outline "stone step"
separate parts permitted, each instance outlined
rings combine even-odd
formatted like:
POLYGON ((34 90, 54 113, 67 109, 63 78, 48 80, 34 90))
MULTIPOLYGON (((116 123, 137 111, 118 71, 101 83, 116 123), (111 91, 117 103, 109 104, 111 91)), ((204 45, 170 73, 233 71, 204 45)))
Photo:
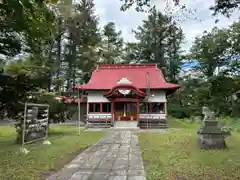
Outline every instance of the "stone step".
POLYGON ((115 121, 114 126, 116 128, 139 128, 137 127, 138 123, 137 121, 125 121, 119 120, 121 121, 115 121))

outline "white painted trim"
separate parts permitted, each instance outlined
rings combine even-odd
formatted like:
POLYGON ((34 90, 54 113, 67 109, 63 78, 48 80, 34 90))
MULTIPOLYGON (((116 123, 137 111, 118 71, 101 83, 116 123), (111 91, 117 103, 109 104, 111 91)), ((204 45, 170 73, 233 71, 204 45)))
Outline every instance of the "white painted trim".
POLYGON ((165 113, 163 114, 139 114, 139 118, 142 119, 166 119, 166 114, 165 113))

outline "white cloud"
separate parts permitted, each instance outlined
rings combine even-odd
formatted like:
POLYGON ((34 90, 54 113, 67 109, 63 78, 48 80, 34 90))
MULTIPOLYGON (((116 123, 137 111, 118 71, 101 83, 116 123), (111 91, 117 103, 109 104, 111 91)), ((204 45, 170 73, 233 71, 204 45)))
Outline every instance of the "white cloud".
MULTIPOLYGON (((219 16, 219 23, 215 24, 216 17, 212 17, 211 14, 212 12, 208 9, 214 2, 214 0, 180 0, 181 4, 185 4, 187 9, 191 9, 194 14, 182 11, 180 8, 176 8, 171 2, 171 0, 153 0, 153 2, 160 11, 164 13, 164 9, 170 10, 166 7, 170 7, 177 20, 181 26, 185 34, 186 38, 186 43, 181 47, 185 50, 188 50, 196 36, 201 35, 203 31, 207 31, 211 30, 214 26, 221 27, 221 28, 229 26, 235 20, 240 16, 240 12, 235 12, 232 17, 228 19, 222 16, 219 16), (167 5, 166 2, 170 2, 167 5)), ((142 24, 142 20, 147 19, 147 14, 140 12, 136 12, 134 8, 130 8, 130 9, 124 12, 120 11, 120 9, 122 2, 119 0, 95 0, 96 8, 96 12, 100 19, 100 25, 102 26, 107 23, 111 21, 115 23, 118 29, 122 30, 124 39, 127 41, 135 41, 134 36, 131 29, 135 29, 142 24)))

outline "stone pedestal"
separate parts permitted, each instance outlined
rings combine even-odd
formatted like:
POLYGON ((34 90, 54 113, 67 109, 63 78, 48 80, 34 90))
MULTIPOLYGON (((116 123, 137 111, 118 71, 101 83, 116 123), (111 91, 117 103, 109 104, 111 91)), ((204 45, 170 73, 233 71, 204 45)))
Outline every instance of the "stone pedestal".
POLYGON ((203 121, 203 122, 200 128, 197 132, 198 138, 198 142, 200 146, 200 148, 207 149, 219 149, 226 148, 225 137, 231 134, 228 132, 222 131, 218 126, 218 121, 203 121))

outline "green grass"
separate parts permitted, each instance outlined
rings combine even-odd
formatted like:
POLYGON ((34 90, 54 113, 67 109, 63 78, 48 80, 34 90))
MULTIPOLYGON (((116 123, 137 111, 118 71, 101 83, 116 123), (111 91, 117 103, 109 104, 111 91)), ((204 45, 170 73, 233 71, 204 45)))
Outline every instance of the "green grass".
POLYGON ((183 129, 181 128, 188 129, 195 129, 201 126, 199 125, 201 124, 195 123, 197 122, 193 122, 188 119, 174 119, 172 118, 168 120, 168 126, 172 128, 179 128, 183 129))
POLYGON ((76 155, 88 147, 88 145, 96 143, 104 134, 104 132, 84 132, 82 131, 80 136, 77 135, 76 127, 72 126, 60 126, 50 127, 49 138, 51 145, 44 145, 40 142, 28 145, 25 146, 30 152, 29 154, 25 155, 20 152, 20 146, 15 143, 16 135, 14 127, 6 126, 0 126, 0 180, 33 180, 44 179, 44 177, 48 176, 51 171, 55 171, 60 169, 67 163, 73 159, 76 155))
POLYGON ((177 130, 173 129, 165 133, 143 133, 139 134, 139 142, 143 157, 148 180, 214 180, 234 180, 239 179, 240 175, 240 133, 234 133, 226 139, 228 147, 228 149, 222 150, 200 150, 196 138, 196 129, 200 125, 183 123, 181 121, 177 122, 171 122, 170 125, 175 128, 182 128, 177 130))

